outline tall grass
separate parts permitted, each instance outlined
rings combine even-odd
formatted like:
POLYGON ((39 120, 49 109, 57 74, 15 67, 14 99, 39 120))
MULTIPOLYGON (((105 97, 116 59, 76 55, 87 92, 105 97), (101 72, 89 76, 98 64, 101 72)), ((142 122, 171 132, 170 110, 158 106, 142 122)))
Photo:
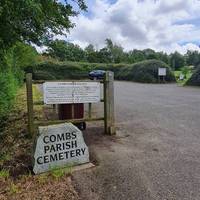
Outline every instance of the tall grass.
POLYGON ((11 71, 3 71, 5 72, 0 72, 0 128, 7 117, 11 108, 12 108, 17 91, 18 88, 21 82, 20 80, 19 82, 19 77, 17 77, 17 75, 11 71))

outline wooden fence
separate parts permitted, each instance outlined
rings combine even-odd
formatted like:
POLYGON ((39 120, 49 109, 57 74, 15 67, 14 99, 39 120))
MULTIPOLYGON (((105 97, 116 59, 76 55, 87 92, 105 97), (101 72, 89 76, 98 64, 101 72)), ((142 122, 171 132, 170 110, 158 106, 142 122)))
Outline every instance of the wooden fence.
MULTIPOLYGON (((53 124, 57 124, 67 122, 75 123, 91 121, 96 121, 103 120, 104 122, 105 133, 111 135, 115 134, 115 127, 114 106, 114 73, 109 71, 107 71, 104 76, 104 79, 101 81, 97 81, 103 84, 103 99, 100 101, 104 103, 104 116, 99 118, 93 118, 92 115, 92 103, 89 103, 89 111, 88 118, 79 119, 61 120, 53 120, 39 121, 35 120, 34 115, 34 105, 44 105, 44 101, 38 102, 34 102, 33 99, 33 84, 42 84, 46 82, 69 82, 69 80, 32 80, 32 74, 30 73, 26 74, 26 78, 27 100, 28 122, 28 130, 31 137, 34 137, 36 130, 37 126, 44 126, 53 124)), ((92 80, 81 80, 80 82, 90 82, 92 80)), ((75 82, 79 82, 79 81, 76 81, 72 80, 75 82)))

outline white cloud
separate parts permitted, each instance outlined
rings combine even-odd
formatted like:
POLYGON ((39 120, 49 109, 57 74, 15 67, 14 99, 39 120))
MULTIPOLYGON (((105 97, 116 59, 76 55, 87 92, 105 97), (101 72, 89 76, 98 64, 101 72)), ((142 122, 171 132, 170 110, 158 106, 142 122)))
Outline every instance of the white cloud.
POLYGON ((90 16, 80 15, 72 20, 76 23, 76 26, 71 32, 69 39, 84 47, 90 43, 94 44, 97 48, 101 48, 104 44, 106 38, 111 38, 114 42, 123 46, 127 50, 138 48, 136 49, 152 48, 159 51, 160 50, 168 52, 168 53, 177 50, 182 53, 186 52, 187 49, 198 50, 199 52, 199 47, 190 41, 200 41, 200 26, 193 24, 191 19, 200 18, 200 1, 196 0, 175 0, 171 1, 167 0, 118 0, 115 4, 110 4, 108 0, 94 0, 94 1, 90 8, 90 16), (184 43, 186 45, 180 45, 180 43, 184 43), (190 24, 188 20, 191 20, 190 24))

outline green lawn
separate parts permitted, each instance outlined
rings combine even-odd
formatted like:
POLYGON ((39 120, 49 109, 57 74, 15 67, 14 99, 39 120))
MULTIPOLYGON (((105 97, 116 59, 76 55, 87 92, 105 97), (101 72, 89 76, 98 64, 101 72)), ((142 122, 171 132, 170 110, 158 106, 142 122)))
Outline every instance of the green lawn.
POLYGON ((185 73, 185 77, 184 80, 179 80, 180 74, 184 74, 184 71, 182 70, 178 70, 180 71, 174 71, 174 74, 176 78, 177 83, 183 85, 187 82, 188 78, 189 80, 192 75, 192 71, 190 70, 187 71, 187 73, 185 73))

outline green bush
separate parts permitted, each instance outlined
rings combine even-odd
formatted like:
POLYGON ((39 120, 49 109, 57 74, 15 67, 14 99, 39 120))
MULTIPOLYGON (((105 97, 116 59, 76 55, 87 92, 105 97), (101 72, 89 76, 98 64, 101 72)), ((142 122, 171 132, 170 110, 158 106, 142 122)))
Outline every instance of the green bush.
POLYGON ((25 72, 33 73, 33 77, 35 80, 42 79, 46 80, 51 79, 78 79, 87 78, 89 69, 82 67, 75 63, 69 63, 71 64, 66 63, 50 62, 45 62, 34 66, 30 66, 25 68, 25 72))
POLYGON ((200 66, 198 67, 197 68, 194 72, 191 77, 186 83, 186 85, 200 86, 200 66))
POLYGON ((157 83, 158 81, 158 68, 166 68, 167 70, 167 74, 165 78, 166 82, 171 82, 175 81, 175 77, 170 68, 168 65, 161 61, 155 60, 146 60, 148 61, 144 61, 136 63, 134 65, 121 68, 116 74, 116 78, 121 80, 125 80, 138 82, 149 83, 157 83))
POLYGON ((109 64, 87 63, 65 62, 43 62, 38 64, 34 66, 29 66, 24 71, 33 73, 33 78, 37 80, 40 79, 48 80, 49 79, 84 79, 88 78, 88 74, 91 70, 98 69, 113 71, 115 74, 115 79, 122 80, 127 80, 141 82, 150 83, 154 83, 158 82, 158 68, 163 67, 167 68, 167 72, 166 81, 168 82, 175 81, 175 78, 168 65, 160 61, 154 60, 147 60, 149 61, 140 62, 133 65, 123 64, 109 64))
POLYGON ((33 73, 33 77, 35 80, 42 79, 46 80, 51 79, 87 79, 88 77, 88 73, 92 70, 98 69, 107 70, 113 71, 116 75, 118 73, 120 69, 129 65, 125 64, 107 64, 91 63, 63 62, 55 62, 50 61, 46 62, 43 62, 33 66, 29 66, 25 68, 25 72, 28 73, 33 73))

